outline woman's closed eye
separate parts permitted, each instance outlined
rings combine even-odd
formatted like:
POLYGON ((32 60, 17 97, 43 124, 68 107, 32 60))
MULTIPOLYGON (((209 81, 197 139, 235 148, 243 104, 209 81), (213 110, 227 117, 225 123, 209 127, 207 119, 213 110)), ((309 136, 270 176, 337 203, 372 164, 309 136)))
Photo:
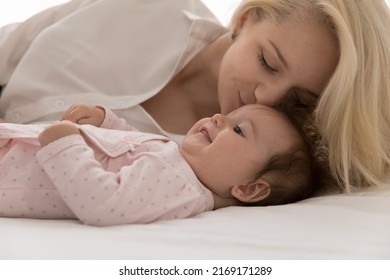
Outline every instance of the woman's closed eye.
POLYGON ((271 67, 264 56, 262 52, 259 55, 258 60, 259 58, 260 63, 265 71, 271 74, 273 74, 277 73, 277 70, 271 67))
POLYGON ((315 107, 317 103, 317 96, 316 98, 314 94, 305 94, 305 96, 300 96, 303 95, 296 92, 293 92, 292 97, 293 95, 293 102, 295 106, 306 108, 315 108, 315 107))

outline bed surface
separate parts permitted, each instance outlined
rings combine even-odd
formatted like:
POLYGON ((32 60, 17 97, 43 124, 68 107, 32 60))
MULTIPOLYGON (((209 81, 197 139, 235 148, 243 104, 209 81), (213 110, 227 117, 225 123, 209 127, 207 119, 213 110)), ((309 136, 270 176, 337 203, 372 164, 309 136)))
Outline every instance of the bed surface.
POLYGON ((147 225, 129 225, 101 228, 82 225, 78 221, 60 220, 36 220, 0 218, 0 259, 175 259, 323 259, 390 259, 390 190, 383 189, 358 193, 350 195, 338 194, 312 198, 290 205, 250 208, 232 207, 202 214, 192 218, 183 220, 165 221, 147 225))

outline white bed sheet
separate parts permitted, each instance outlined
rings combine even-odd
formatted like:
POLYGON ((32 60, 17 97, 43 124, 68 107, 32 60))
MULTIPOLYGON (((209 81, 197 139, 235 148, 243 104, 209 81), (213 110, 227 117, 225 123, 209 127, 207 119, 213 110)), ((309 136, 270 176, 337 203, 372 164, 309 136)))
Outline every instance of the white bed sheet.
POLYGON ((202 214, 190 219, 160 222, 147 225, 129 225, 101 228, 82 225, 78 221, 60 220, 36 220, 0 218, 0 259, 183 259, 271 259, 275 260, 286 259, 390 259, 390 190, 377 190, 350 195, 339 194, 313 198, 290 205, 250 208, 232 207, 202 214))

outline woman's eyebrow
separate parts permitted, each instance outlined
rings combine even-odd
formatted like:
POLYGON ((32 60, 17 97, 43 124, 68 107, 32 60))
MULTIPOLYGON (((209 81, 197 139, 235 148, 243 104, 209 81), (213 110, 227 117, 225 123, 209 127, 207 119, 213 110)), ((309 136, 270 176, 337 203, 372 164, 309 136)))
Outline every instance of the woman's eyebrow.
POLYGON ((288 65, 285 59, 277 46, 270 40, 269 41, 269 42, 274 49, 278 57, 285 67, 288 68, 288 65))

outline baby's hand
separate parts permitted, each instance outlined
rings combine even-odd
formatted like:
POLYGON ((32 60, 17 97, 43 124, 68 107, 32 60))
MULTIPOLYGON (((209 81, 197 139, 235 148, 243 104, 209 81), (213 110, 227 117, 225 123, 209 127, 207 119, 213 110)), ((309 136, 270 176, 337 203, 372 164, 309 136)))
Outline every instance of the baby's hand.
POLYGON ((64 114, 61 119, 62 120, 66 120, 79 124, 90 124, 99 127, 103 122, 105 117, 105 113, 104 109, 94 106, 86 104, 75 104, 70 107, 64 114))
POLYGON ((73 124, 69 122, 59 122, 61 123, 57 123, 50 126, 45 129, 39 134, 38 139, 42 147, 43 147, 54 141, 63 137, 75 134, 80 134, 80 132, 78 128, 73 124))

